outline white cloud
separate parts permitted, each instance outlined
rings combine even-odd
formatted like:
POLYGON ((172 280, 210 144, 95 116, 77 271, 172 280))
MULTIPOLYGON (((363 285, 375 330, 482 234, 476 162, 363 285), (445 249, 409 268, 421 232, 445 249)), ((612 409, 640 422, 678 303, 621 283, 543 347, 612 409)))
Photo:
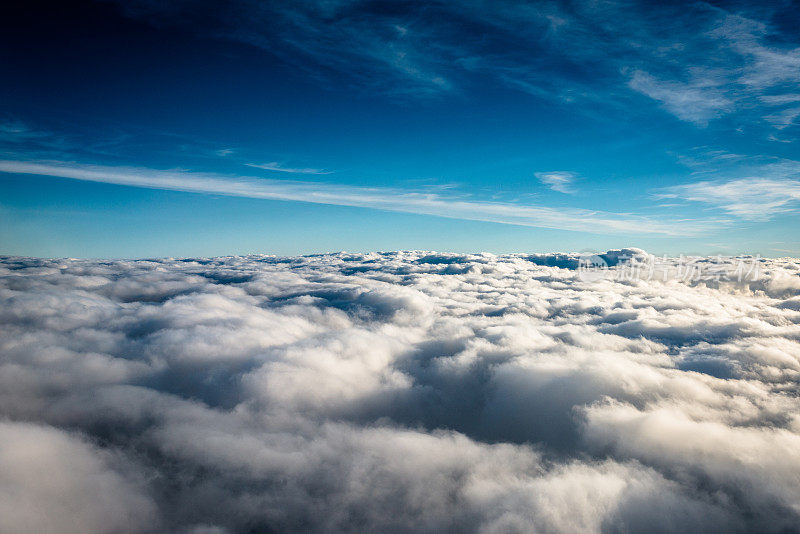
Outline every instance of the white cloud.
MULTIPOLYGON (((781 33, 764 21, 698 3, 698 13, 710 18, 692 31, 695 35, 676 37, 673 46, 661 46, 648 58, 646 69, 635 69, 628 80, 629 87, 662 103, 665 109, 680 119, 704 126, 711 120, 732 113, 738 113, 741 120, 764 120, 780 130, 791 126, 797 116, 795 108, 781 109, 786 105, 797 101, 797 94, 785 90, 795 87, 800 80, 800 49, 770 38, 781 33)), ((631 66, 625 65, 621 71, 627 72, 631 66)))
POLYGON ((784 129, 794 124, 795 120, 800 114, 800 107, 791 107, 766 116, 763 118, 779 129, 784 129))
MULTIPOLYGON (((283 258, 266 256, 125 261, 0 258, 0 419, 0 498, 0 524, 5 533, 35 530, 236 532, 249 530, 481 532, 724 531, 783 532, 798 524, 800 485, 800 402, 794 393, 800 373, 800 261, 758 259, 758 276, 741 280, 686 276, 677 259, 664 259, 654 274, 639 264, 649 258, 639 249, 606 252, 610 275, 591 282, 580 276, 578 254, 503 255, 402 252, 321 255, 283 258)), ((720 266, 735 267, 736 259, 693 258, 710 275, 720 266)))
POLYGON ((776 105, 793 103, 800 102, 800 94, 790 93, 791 94, 767 95, 761 96, 760 98, 763 102, 776 105))
POLYGON ((271 163, 258 164, 250 163, 244 164, 248 166, 261 169, 294 174, 309 174, 318 175, 331 174, 332 171, 327 171, 323 169, 309 168, 298 168, 288 167, 276 162, 269 162, 271 163))
POLYGON ((703 125, 710 120, 731 112, 734 108, 734 103, 717 88, 705 81, 697 80, 687 83, 665 80, 660 80, 645 72, 636 70, 628 81, 631 88, 661 102, 668 111, 683 120, 703 125))
POLYGON ((369 188, 314 182, 261 179, 253 177, 237 177, 180 170, 160 170, 130 167, 112 167, 61 162, 40 162, 0 160, 0 172, 34 174, 139 187, 234 196, 359 207, 523 226, 552 228, 595 233, 668 235, 675 236, 696 235, 724 225, 725 221, 709 219, 705 220, 680 219, 671 221, 633 215, 599 211, 471 200, 431 193, 411 192, 386 188, 369 188))
POLYGON ((729 213, 745 219, 757 221, 766 221, 781 213, 796 212, 800 207, 800 181, 791 179, 755 178, 743 178, 727 181, 704 181, 666 188, 663 196, 705 203, 723 209, 729 213))
POLYGON ((567 194, 573 194, 576 192, 573 186, 573 183, 576 177, 575 173, 564 171, 552 171, 548 172, 536 172, 535 175, 538 180, 549 187, 552 190, 567 194))

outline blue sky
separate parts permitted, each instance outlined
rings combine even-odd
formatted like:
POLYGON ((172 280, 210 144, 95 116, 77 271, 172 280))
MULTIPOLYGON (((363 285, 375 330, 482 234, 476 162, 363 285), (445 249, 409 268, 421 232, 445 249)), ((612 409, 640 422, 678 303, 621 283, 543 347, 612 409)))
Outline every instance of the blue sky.
POLYGON ((790 3, 504 2, 389 2, 325 1, 216 3, 193 0, 170 3, 142 0, 126 2, 11 3, 0 10, 0 253, 45 256, 135 257, 412 249, 507 252, 604 249, 634 245, 655 253, 799 255, 800 155, 797 142, 800 101, 800 19, 790 3))

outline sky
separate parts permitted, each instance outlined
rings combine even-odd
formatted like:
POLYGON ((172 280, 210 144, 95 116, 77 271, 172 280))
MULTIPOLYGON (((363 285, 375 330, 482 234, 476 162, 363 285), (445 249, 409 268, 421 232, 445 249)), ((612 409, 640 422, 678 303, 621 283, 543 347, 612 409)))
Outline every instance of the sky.
POLYGON ((3 2, 0 18, 0 254, 57 257, 177 257, 258 253, 283 255, 335 251, 417 250, 515 252, 581 251, 635 246, 656 254, 757 254, 773 257, 800 255, 800 153, 798 146, 800 102, 800 15, 790 2, 373 2, 337 0, 284 2, 110 1, 94 2, 3 2))

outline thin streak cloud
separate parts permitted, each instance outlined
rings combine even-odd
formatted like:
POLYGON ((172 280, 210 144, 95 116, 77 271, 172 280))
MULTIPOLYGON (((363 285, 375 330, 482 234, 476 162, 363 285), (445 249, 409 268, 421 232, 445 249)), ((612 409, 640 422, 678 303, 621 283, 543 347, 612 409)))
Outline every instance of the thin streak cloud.
POLYGON ((253 177, 232 177, 219 174, 194 172, 183 170, 160 170, 145 168, 90 165, 53 161, 40 162, 9 160, 0 160, 0 172, 58 177, 78 180, 156 189, 225 195, 230 196, 368 208, 465 220, 471 220, 530 227, 537 227, 596 233, 645 234, 675 236, 699 235, 724 225, 726 221, 719 219, 678 219, 670 221, 658 220, 643 216, 573 208, 565 208, 459 199, 431 193, 411 192, 385 188, 369 188, 310 182, 264 179, 253 177))
POLYGON ((321 175, 330 174, 333 172, 322 169, 312 168, 297 168, 287 167, 278 162, 271 162, 262 164, 247 163, 244 165, 265 170, 281 172, 293 174, 304 174, 321 175))

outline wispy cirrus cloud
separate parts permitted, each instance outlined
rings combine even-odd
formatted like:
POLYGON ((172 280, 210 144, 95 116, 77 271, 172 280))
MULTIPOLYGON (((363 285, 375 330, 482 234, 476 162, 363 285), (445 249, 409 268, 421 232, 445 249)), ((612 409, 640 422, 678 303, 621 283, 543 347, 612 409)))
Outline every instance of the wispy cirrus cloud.
POLYGON ((755 14, 737 13, 699 3, 700 8, 713 16, 699 27, 694 24, 695 37, 682 36, 664 57, 649 64, 647 68, 663 72, 659 77, 640 70, 633 72, 629 81, 630 87, 660 102, 670 112, 680 119, 702 125, 707 124, 709 120, 733 113, 745 113, 755 120, 761 120, 780 130, 791 126, 799 114, 796 108, 797 95, 794 91, 800 81, 800 49, 796 37, 783 34, 773 25, 757 18, 755 14))
POLYGON ((695 79, 688 83, 657 79, 644 71, 635 71, 629 82, 630 87, 662 103, 663 107, 678 118, 701 125, 707 124, 709 120, 719 117, 730 112, 734 109, 734 102, 724 94, 722 90, 709 80, 695 79))
POLYGON ((0 149, 4 149, 11 148, 15 150, 22 148, 27 150, 34 149, 64 150, 72 146, 66 139, 47 130, 35 127, 28 123, 17 120, 0 120, 0 149))
POLYGON ((32 161, 0 160, 0 172, 38 175, 148 188, 255 198, 357 207, 522 226, 548 228, 595 233, 640 234, 675 236, 698 235, 718 228, 727 222, 722 219, 696 219, 678 218, 670 220, 648 216, 573 208, 556 208, 547 206, 474 200, 434 193, 383 188, 370 188, 315 182, 263 179, 252 177, 238 177, 181 170, 161 170, 137 167, 114 167, 55 161, 32 161))
POLYGON ((793 125, 800 114, 800 107, 791 107, 766 116, 763 118, 777 129, 783 129, 793 125))
POLYGON ((548 172, 538 172, 534 173, 537 179, 546 186, 555 191, 567 194, 572 194, 576 193, 573 183, 576 178, 576 174, 568 171, 550 171, 548 172))
POLYGON ((312 168, 302 168, 286 166, 278 162, 271 162, 260 164, 251 163, 247 163, 244 165, 251 167, 266 170, 294 174, 304 174, 321 175, 330 174, 334 171, 329 171, 324 169, 312 168))
POLYGON ((679 161, 689 169, 696 181, 663 188, 655 197, 703 203, 711 207, 720 209, 741 219, 753 221, 767 221, 778 215, 788 213, 800 213, 800 161, 764 156, 755 156, 731 153, 723 150, 697 147, 693 154, 679 156, 679 161))
POLYGON ((661 198, 676 198, 703 203, 720 208, 733 215, 752 221, 766 221, 781 213, 800 212, 800 180, 753 177, 724 181, 704 181, 667 188, 661 198))
POLYGON ((51 137, 50 133, 34 129, 25 123, 18 121, 0 121, 0 141, 5 142, 23 142, 31 140, 36 140, 51 137))
POLYGON ((194 20, 193 30, 252 45, 278 55, 319 78, 344 77, 360 90, 422 97, 465 92, 478 75, 537 96, 569 103, 589 101, 610 107, 629 106, 631 91, 643 94, 680 119, 700 125, 729 114, 738 114, 743 120, 786 129, 796 118, 779 100, 800 82, 800 47, 796 36, 773 25, 790 6, 713 5, 702 2, 649 3, 636 1, 571 3, 555 0, 534 3, 506 0, 490 3, 480 1, 407 3, 306 1, 290 3, 243 2, 223 11, 212 3, 190 2, 169 5, 151 0, 136 0, 122 3, 127 14, 165 24, 181 25, 194 20))

